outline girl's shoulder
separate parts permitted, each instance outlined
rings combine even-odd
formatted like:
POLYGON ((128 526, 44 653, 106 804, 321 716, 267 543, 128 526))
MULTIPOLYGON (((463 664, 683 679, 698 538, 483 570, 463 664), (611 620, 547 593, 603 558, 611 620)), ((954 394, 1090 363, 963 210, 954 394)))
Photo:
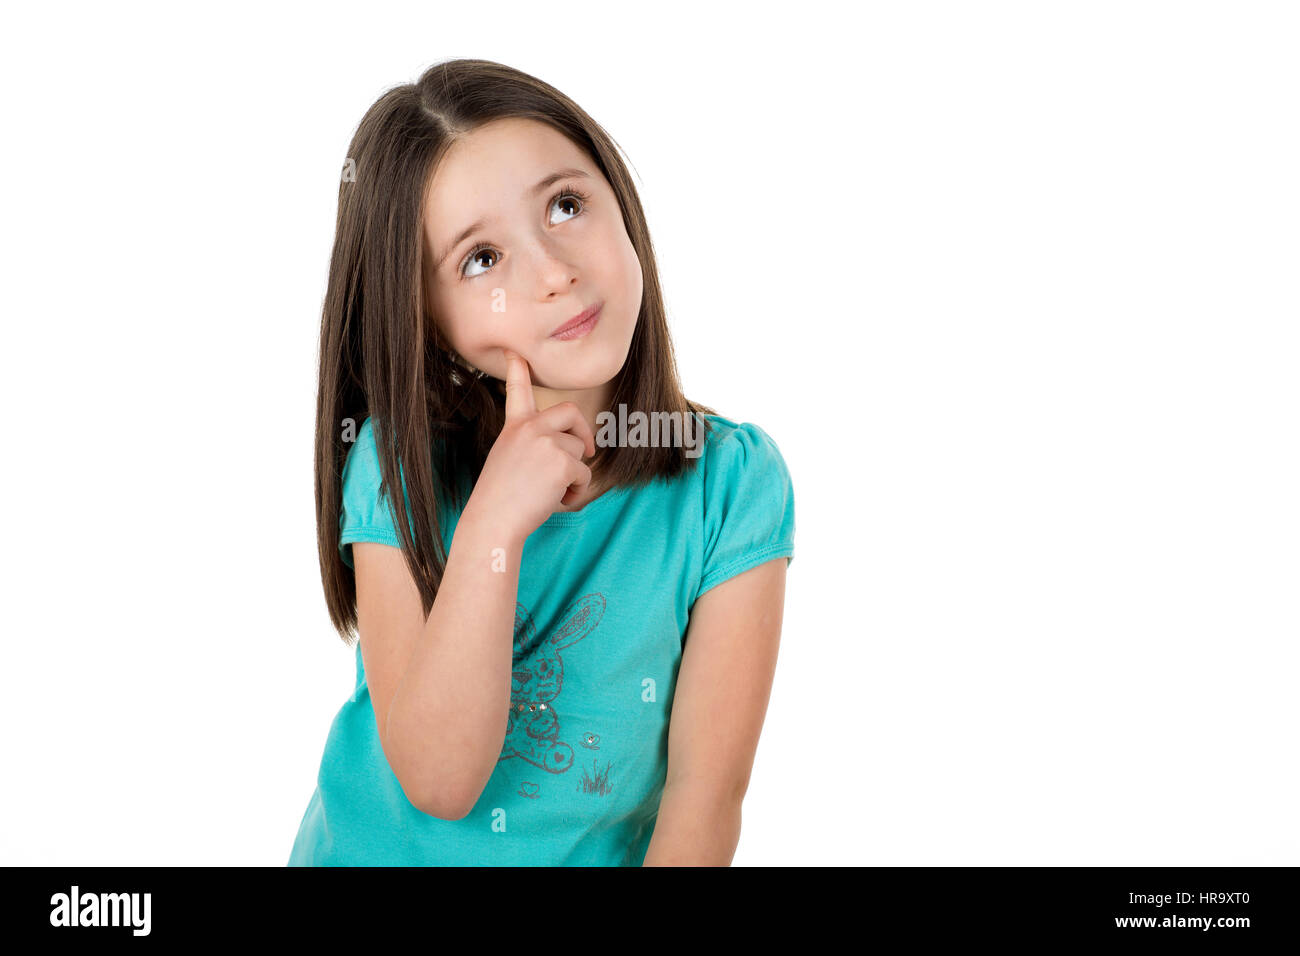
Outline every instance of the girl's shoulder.
POLYGON ((707 507, 723 513, 735 502, 755 503, 761 499, 769 499, 782 509, 793 499, 793 484, 789 468, 776 441, 760 426, 751 422, 741 422, 719 415, 707 415, 711 426, 700 462, 699 474, 707 507))
MULTIPOLYGON (((354 420, 345 420, 344 441, 349 444, 348 459, 355 457, 361 460, 357 464, 377 466, 379 457, 377 447, 377 438, 373 416, 367 415, 357 427, 354 420)), ((445 446, 445 440, 439 436, 434 436, 431 443, 434 450, 438 455, 436 461, 441 461, 441 452, 445 446)))
POLYGON ((345 487, 350 476, 354 481, 362 474, 368 477, 378 477, 379 465, 373 422, 368 415, 358 427, 353 420, 344 420, 344 425, 342 438, 347 448, 344 464, 345 487))
POLYGON ((710 414, 711 431, 702 464, 702 498, 701 523, 702 571, 697 597, 728 578, 760 563, 779 557, 792 558, 795 529, 795 498, 792 477, 776 441, 759 425, 710 414))
POLYGON ((705 414, 710 426, 705 444, 704 461, 714 469, 720 466, 742 466, 753 461, 770 459, 784 467, 784 461, 776 441, 760 426, 751 422, 741 422, 716 414, 705 414))

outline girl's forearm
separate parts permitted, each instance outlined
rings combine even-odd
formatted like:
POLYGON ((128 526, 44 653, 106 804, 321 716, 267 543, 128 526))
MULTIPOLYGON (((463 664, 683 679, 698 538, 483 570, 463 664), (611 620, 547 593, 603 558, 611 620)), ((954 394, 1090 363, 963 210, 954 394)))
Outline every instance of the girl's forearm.
POLYGON ((419 808, 442 819, 460 819, 472 808, 495 767, 506 732, 511 685, 512 650, 522 541, 491 515, 480 512, 471 495, 454 535, 441 582, 422 634, 409 659, 388 711, 386 736, 394 767, 403 766, 402 780, 413 780, 419 808))
POLYGON ((741 800, 688 784, 666 786, 662 796, 655 828, 642 866, 730 866, 738 843, 741 829, 741 800))

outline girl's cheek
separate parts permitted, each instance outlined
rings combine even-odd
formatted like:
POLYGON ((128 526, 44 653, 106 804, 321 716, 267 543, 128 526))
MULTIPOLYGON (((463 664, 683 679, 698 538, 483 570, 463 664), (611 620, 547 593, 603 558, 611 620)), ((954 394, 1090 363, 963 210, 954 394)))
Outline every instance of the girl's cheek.
MULTIPOLYGON (((500 327, 493 329, 483 329, 480 321, 479 328, 466 336, 464 340, 467 349, 466 356, 475 355, 490 368, 497 367, 491 363, 504 364, 502 350, 506 348, 524 354, 532 351, 525 343, 518 341, 519 336, 510 334, 506 329, 500 327)), ((484 368, 485 366, 475 362, 478 367, 484 368)))
POLYGON ((638 311, 643 291, 643 277, 641 264, 635 248, 630 239, 624 234, 623 244, 624 254, 624 275, 631 297, 637 303, 638 311))

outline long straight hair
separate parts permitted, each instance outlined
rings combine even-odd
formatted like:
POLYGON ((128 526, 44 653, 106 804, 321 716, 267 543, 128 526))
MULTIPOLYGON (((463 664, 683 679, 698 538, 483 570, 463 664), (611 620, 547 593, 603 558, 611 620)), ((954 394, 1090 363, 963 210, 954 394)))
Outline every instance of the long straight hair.
MULTIPOLYGON (((315 444, 315 490, 320 568, 331 622, 349 647, 357 626, 355 573, 339 556, 342 470, 355 433, 368 415, 372 421, 382 480, 406 562, 418 589, 427 619, 446 564, 438 504, 461 509, 504 423, 504 383, 468 374, 451 353, 429 311, 424 274, 423 210, 433 173, 453 142, 487 122, 512 116, 533 119, 559 130, 592 159, 613 189, 643 272, 643 298, 626 363, 614 380, 611 408, 678 413, 686 425, 694 414, 707 435, 712 409, 688 400, 681 391, 651 239, 639 197, 613 139, 571 99, 544 82, 511 67, 482 59, 454 59, 431 66, 416 83, 390 88, 368 109, 352 139, 340 184, 336 229, 322 314, 315 444), (413 528, 400 518, 408 509, 413 528)), ((590 465, 595 480, 610 488, 672 478, 696 465, 683 447, 598 447, 590 465)))

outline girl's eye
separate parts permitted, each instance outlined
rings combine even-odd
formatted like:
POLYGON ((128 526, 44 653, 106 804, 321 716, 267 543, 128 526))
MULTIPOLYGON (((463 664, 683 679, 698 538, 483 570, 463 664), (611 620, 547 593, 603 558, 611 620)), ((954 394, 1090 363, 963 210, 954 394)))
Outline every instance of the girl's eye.
MULTIPOLYGON (((484 274, 500 260, 499 252, 489 243, 478 243, 467 255, 463 261, 460 272, 461 278, 474 278, 484 274), (481 271, 470 271, 481 257, 490 254, 492 261, 491 266, 481 271)), ((561 191, 553 196, 547 205, 552 208, 558 205, 573 210, 569 213, 562 209, 569 218, 557 221, 551 216, 551 224, 555 225, 576 217, 584 211, 589 197, 571 185, 566 185, 561 191)))
POLYGON ((565 187, 560 193, 553 197, 549 205, 554 208, 557 204, 575 207, 570 218, 575 218, 584 210, 587 199, 586 195, 578 193, 573 187, 565 187))
POLYGON ((463 278, 472 278, 482 274, 482 272, 474 273, 467 273, 466 269, 471 266, 481 257, 487 255, 491 256, 494 264, 497 257, 497 253, 490 245, 481 243, 471 250, 467 256, 461 272, 463 278))

